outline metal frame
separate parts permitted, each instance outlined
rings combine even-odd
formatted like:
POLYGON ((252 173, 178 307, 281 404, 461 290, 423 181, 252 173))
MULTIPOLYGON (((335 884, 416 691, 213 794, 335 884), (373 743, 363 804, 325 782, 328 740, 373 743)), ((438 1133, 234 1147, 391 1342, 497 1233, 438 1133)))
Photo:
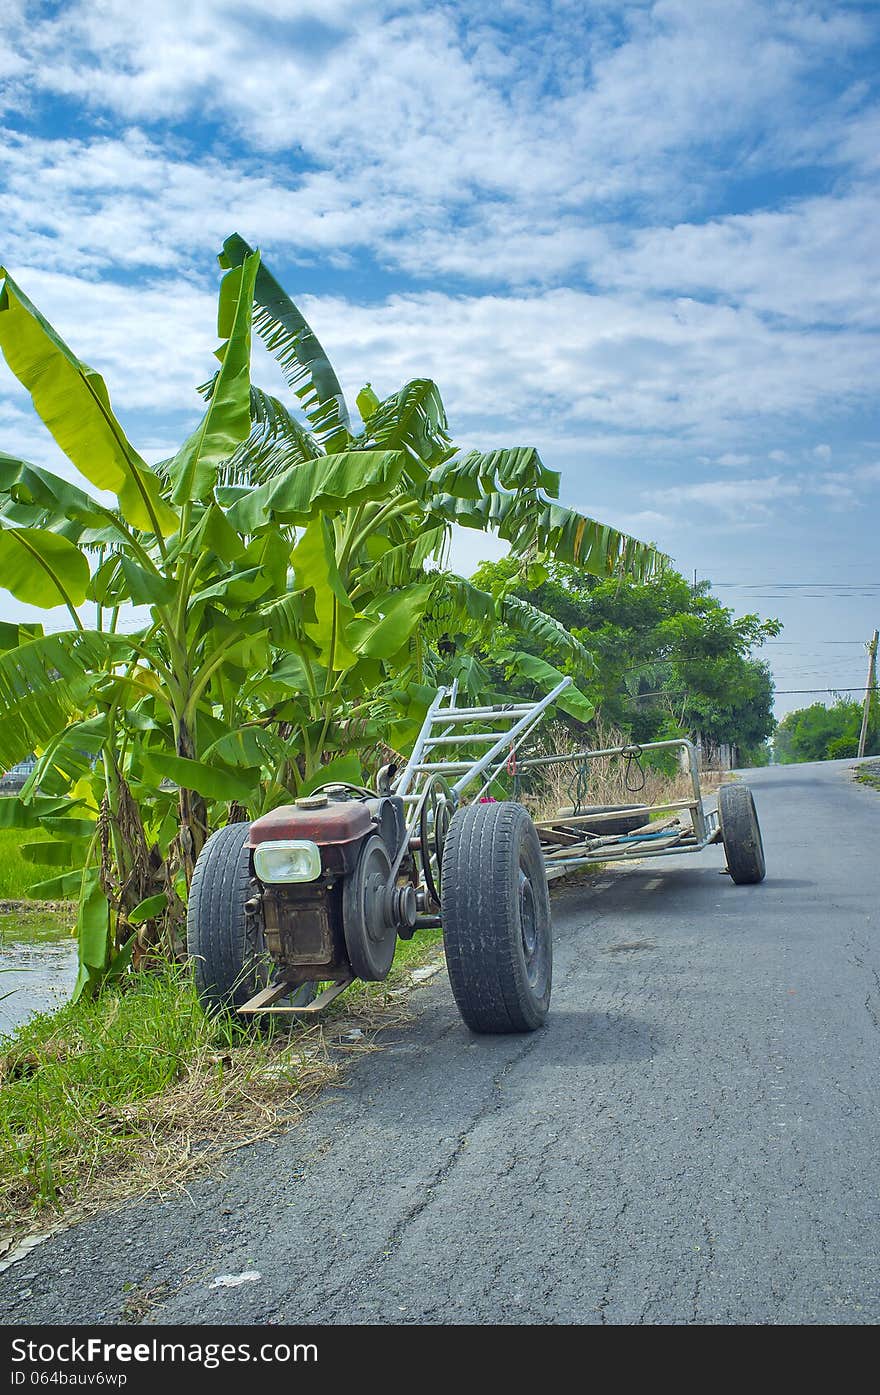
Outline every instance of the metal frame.
POLYGON ((518 770, 611 757, 631 757, 655 750, 678 748, 686 753, 693 794, 691 799, 647 806, 652 814, 672 814, 671 818, 647 824, 644 829, 630 834, 600 834, 584 831, 583 824, 588 820, 591 825, 620 818, 619 811, 600 814, 585 812, 564 818, 535 821, 543 847, 549 880, 576 867, 598 862, 641 860, 648 857, 697 852, 721 839, 718 810, 704 810, 696 748, 686 738, 615 747, 594 751, 581 751, 564 755, 528 758, 519 762, 518 770), (686 811, 690 817, 689 825, 680 818, 686 811))
MULTIPOLYGON (((394 789, 407 805, 407 837, 394 869, 395 875, 407 848, 417 839, 421 810, 437 775, 449 781, 453 804, 479 779, 485 777, 473 798, 483 797, 550 707, 573 681, 567 677, 542 699, 472 707, 457 707, 457 682, 450 688, 440 688, 427 714, 411 756, 394 789), (456 749, 489 742, 489 749, 479 757, 456 754, 456 749), (473 730, 474 725, 493 729, 473 730)), ((685 752, 693 791, 690 799, 650 806, 652 815, 671 815, 630 835, 587 832, 583 825, 619 819, 620 812, 598 814, 586 812, 562 818, 536 821, 549 880, 580 866, 609 861, 631 861, 677 853, 696 852, 721 839, 718 810, 704 810, 696 747, 684 737, 676 739, 556 755, 527 757, 516 762, 518 771, 610 757, 631 757, 657 750, 677 749, 685 752)))
MULTIPOLYGON (((406 807, 406 833, 388 878, 392 885, 408 852, 414 848, 428 856, 421 848, 419 832, 422 811, 438 776, 445 781, 453 810, 464 791, 481 781, 474 798, 479 800, 504 773, 512 774, 509 764, 545 713, 573 681, 566 677, 547 695, 535 702, 522 701, 470 707, 457 706, 458 683, 439 688, 427 713, 410 758, 392 787, 406 807), (469 746, 488 745, 482 756, 464 754, 469 746)), ((634 757, 649 751, 678 748, 686 752, 693 798, 649 806, 652 814, 669 815, 632 834, 600 834, 583 826, 621 817, 619 810, 601 814, 585 811, 554 819, 535 821, 544 856, 547 879, 551 880, 581 866, 612 861, 631 861, 672 854, 696 852, 722 839, 718 811, 704 810, 696 748, 688 739, 680 739, 547 756, 528 756, 515 762, 517 772, 608 757, 634 757)), ((264 1013, 306 1017, 315 1015, 347 988, 352 979, 330 985, 311 1003, 298 1008, 282 1005, 280 1000, 295 990, 290 982, 275 982, 256 993, 238 1012, 245 1015, 264 1013)), ((419 892, 422 910, 429 911, 430 893, 424 872, 419 892)), ((421 914, 415 928, 439 924, 436 914, 421 914)))
POLYGON ((483 775, 487 776, 474 798, 481 798, 497 778, 509 760, 531 733, 547 709, 573 681, 567 676, 546 696, 536 702, 518 701, 502 704, 465 707, 457 706, 458 680, 450 687, 440 687, 428 711, 408 762, 394 784, 394 793, 403 799, 407 813, 407 835, 391 873, 395 875, 413 839, 417 838, 421 811, 436 776, 440 776, 449 781, 453 805, 457 804, 463 792, 483 775), (454 748, 491 742, 488 750, 478 757, 454 757, 454 748), (468 730, 473 724, 494 725, 495 730, 468 730))

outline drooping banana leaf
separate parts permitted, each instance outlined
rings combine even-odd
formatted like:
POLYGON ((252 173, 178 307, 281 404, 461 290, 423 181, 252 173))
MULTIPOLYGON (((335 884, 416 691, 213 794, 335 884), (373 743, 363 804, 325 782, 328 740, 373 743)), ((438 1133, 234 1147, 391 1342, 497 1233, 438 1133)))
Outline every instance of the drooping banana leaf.
POLYGON ((4 527, 0 529, 0 584, 19 600, 47 609, 64 604, 73 610, 85 600, 89 579, 88 560, 73 543, 58 534, 39 529, 4 527))
POLYGON ((33 899, 74 899, 79 897, 82 885, 82 868, 33 883, 27 889, 27 896, 33 899))
POLYGON ((37 749, 46 748, 63 733, 69 721, 87 703, 91 689, 117 657, 129 649, 126 637, 91 631, 69 631, 43 636, 0 655, 0 765, 7 768, 37 749))
POLYGON ((17 623, 0 621, 0 653, 3 653, 43 636, 44 631, 42 625, 32 622, 23 622, 17 623))
POLYGON ((250 366, 253 289, 259 263, 259 253, 254 252, 240 265, 227 273, 221 286, 218 317, 218 332, 224 342, 218 352, 221 365, 207 409, 198 427, 168 464, 167 471, 172 483, 172 501, 178 505, 207 499, 213 490, 220 466, 250 434, 250 366))
POLYGON ((4 269, 0 268, 4 281, 0 296, 0 347, 13 373, 30 392, 36 411, 68 458, 93 485, 117 494, 124 516, 136 527, 166 537, 177 529, 177 515, 161 497, 159 479, 133 447, 113 412, 107 388, 101 375, 80 361, 4 269))
POLYGON ((338 569, 331 527, 328 519, 322 513, 312 520, 304 531, 291 556, 297 591, 313 591, 315 618, 314 624, 304 617, 303 628, 306 636, 315 644, 320 662, 335 672, 352 668, 358 657, 347 644, 345 637, 347 624, 354 618, 354 611, 338 569))
POLYGON ((220 762, 227 767, 252 769, 264 766, 271 769, 285 759, 288 753, 285 743, 275 732, 254 725, 240 727, 221 736, 204 751, 203 760, 208 763, 220 762))
POLYGON ((405 457, 401 451, 347 451, 321 457, 314 461, 292 466, 275 479, 238 497, 226 513, 230 524, 241 533, 250 534, 274 520, 280 522, 305 523, 320 513, 342 506, 352 506, 366 501, 387 499, 398 482, 404 469, 405 457))
POLYGON ((112 511, 68 481, 34 464, 0 452, 0 510, 10 503, 17 505, 30 505, 39 510, 39 525, 45 528, 58 528, 64 521, 78 523, 83 531, 87 528, 102 528, 113 518, 112 511))
POLYGON ((431 379, 415 379, 380 403, 367 385, 358 398, 358 405, 365 419, 364 440, 378 448, 404 450, 408 455, 407 475, 420 483, 430 470, 449 458, 455 451, 449 432, 445 409, 437 386, 431 379))
POLYGON ((306 795, 323 785, 330 783, 347 783, 362 785, 364 778, 363 768, 357 754, 349 752, 334 759, 321 766, 312 776, 301 784, 298 791, 302 795, 306 795))
POLYGON ((82 872, 77 924, 79 971, 72 998, 75 1003, 83 994, 90 996, 101 982, 110 964, 113 946, 110 904, 101 886, 99 869, 91 865, 82 872))
POLYGON ((39 790, 48 795, 64 795, 79 780, 91 775, 93 761, 97 758, 108 735, 107 717, 104 713, 72 723, 56 734, 39 757, 20 794, 20 798, 27 801, 39 790))
POLYGON ((499 448, 490 452, 471 451, 440 463, 431 472, 431 486, 441 493, 447 493, 463 498, 476 499, 499 490, 515 491, 539 490, 554 499, 558 497, 560 474, 545 467, 536 448, 532 447, 499 448))
POLYGON ((556 503, 527 494, 522 495, 494 492, 474 501, 447 494, 432 496, 427 506, 430 514, 467 527, 493 531, 510 542, 512 554, 539 560, 549 559, 570 563, 599 576, 623 574, 641 582, 650 580, 662 571, 668 559, 651 546, 556 503))
POLYGON ((0 799, 0 828, 34 829, 42 826, 42 820, 53 815, 64 816, 72 810, 77 810, 82 807, 78 801, 62 798, 37 797, 27 804, 14 796, 0 799))
POLYGON ((231 563, 239 561, 245 552, 245 544, 237 532, 228 521, 224 512, 217 504, 212 503, 204 512, 197 524, 182 542, 182 548, 195 556, 206 550, 214 552, 222 562, 231 563))
POLYGON ((375 549, 376 559, 372 564, 355 571, 356 594, 372 589, 400 588, 424 573, 425 563, 430 560, 439 561, 444 552, 449 530, 445 523, 431 528, 410 527, 407 541, 393 545, 387 539, 367 538, 365 550, 369 558, 375 549), (376 545, 382 542, 386 545, 381 549, 376 545))
MULTIPOLYGON (((322 346, 307 321, 265 265, 261 264, 254 289, 255 309, 253 324, 271 353, 276 357, 289 384, 297 396, 319 442, 329 452, 344 451, 351 441, 350 418, 339 381, 322 346)), ((237 267, 252 253, 252 249, 237 233, 225 239, 220 260, 222 266, 237 267)))
POLYGON ((254 769, 247 773, 166 753, 144 751, 141 757, 145 770, 159 780, 167 778, 182 788, 192 790, 206 798, 216 799, 225 801, 238 800, 244 803, 253 797, 259 780, 259 769, 254 769))
MULTIPOLYGON (((517 677, 525 678, 533 682, 546 693, 560 682, 563 677, 562 673, 550 664, 536 656, 522 652, 515 652, 501 656, 510 674, 517 677)), ((589 721, 595 713, 595 706, 577 687, 569 686, 559 697, 554 705, 559 707, 563 711, 583 722, 589 721)))
POLYGON ((250 395, 250 434, 222 464, 218 473, 218 483, 224 486, 244 485, 249 488, 257 487, 276 477, 292 465, 301 464, 319 457, 324 453, 315 438, 306 430, 277 398, 252 385, 250 395))
POLYGON ((382 596, 365 608, 364 614, 350 621, 345 630, 345 640, 359 657, 378 659, 391 659, 403 648, 421 621, 435 587, 432 582, 425 582, 382 596))
POLYGON ((512 594, 496 598, 478 588, 468 581, 451 573, 444 573, 437 581, 437 591, 450 597, 455 605, 471 621, 489 627, 501 621, 509 630, 539 642, 546 652, 570 660, 585 674, 595 672, 595 662, 593 656, 578 639, 559 622, 535 606, 512 594))
POLYGON ((82 864, 88 851, 90 839, 53 840, 19 845, 18 851, 25 861, 43 866, 67 868, 82 864))

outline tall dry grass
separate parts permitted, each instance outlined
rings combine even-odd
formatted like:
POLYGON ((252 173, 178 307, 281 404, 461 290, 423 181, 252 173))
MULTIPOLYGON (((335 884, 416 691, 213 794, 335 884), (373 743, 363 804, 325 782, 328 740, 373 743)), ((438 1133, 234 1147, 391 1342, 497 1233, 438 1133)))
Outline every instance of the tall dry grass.
MULTIPOLYGON (((660 805, 692 798, 693 790, 690 774, 684 770, 666 771, 650 764, 647 754, 638 761, 622 756, 603 756, 589 760, 585 781, 579 778, 578 766, 573 763, 540 768, 531 775, 518 795, 536 821, 553 818, 561 808, 575 805, 660 805)), ((541 754, 572 754, 582 749, 601 750, 628 745, 628 738, 619 728, 598 721, 589 748, 576 742, 566 727, 558 722, 547 728, 541 754)), ((701 772, 700 782, 702 793, 716 789, 722 778, 720 772, 701 772)))

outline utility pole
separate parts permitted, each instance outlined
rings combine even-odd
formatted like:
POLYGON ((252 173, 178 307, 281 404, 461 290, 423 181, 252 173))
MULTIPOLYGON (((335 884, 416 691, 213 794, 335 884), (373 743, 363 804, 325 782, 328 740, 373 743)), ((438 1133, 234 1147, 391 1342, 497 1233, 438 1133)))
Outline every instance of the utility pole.
POLYGON ((857 755, 860 757, 864 756, 872 696, 876 688, 876 662, 878 646, 878 630, 874 629, 872 639, 868 645, 869 661, 867 681, 857 755))

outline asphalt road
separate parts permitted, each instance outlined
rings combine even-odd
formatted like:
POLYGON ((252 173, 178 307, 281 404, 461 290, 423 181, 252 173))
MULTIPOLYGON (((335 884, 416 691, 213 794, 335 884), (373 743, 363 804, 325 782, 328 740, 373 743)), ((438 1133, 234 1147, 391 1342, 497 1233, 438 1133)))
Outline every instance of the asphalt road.
POLYGON ((417 1017, 383 1052, 365 1057, 302 1126, 232 1156, 226 1177, 195 1182, 188 1197, 141 1202, 52 1238, 0 1277, 0 1321, 117 1323, 133 1293, 152 1294, 145 1323, 873 1324, 880 1320, 877 1060, 880 1019, 878 880, 880 794, 851 782, 851 761, 750 772, 767 851, 768 879, 757 888, 731 885, 720 849, 604 873, 596 886, 561 888, 554 894, 555 984, 549 1025, 527 1038, 474 1038, 461 1025, 444 975, 416 993, 417 1017), (262 1277, 238 1288, 210 1288, 214 1276, 254 1270, 262 1277))

